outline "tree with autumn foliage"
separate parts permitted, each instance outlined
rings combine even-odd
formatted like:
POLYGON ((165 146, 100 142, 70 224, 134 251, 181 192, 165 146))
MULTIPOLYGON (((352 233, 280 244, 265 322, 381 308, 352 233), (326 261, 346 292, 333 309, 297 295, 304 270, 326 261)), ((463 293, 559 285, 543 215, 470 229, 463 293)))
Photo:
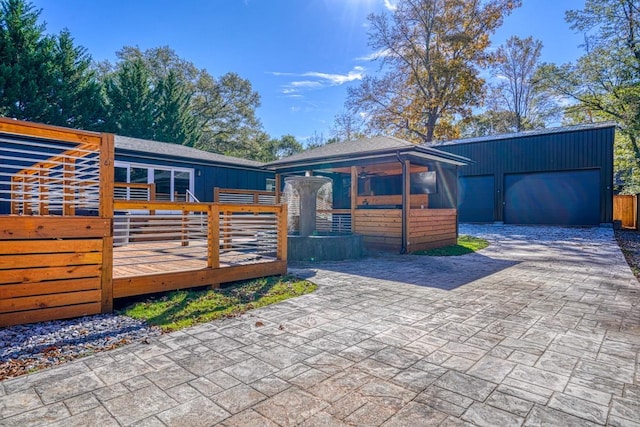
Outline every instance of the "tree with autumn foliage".
POLYGON ((394 135, 417 142, 430 142, 436 139, 446 139, 458 136, 455 121, 470 114, 471 108, 480 104, 483 97, 484 81, 480 76, 480 70, 488 66, 494 57, 488 52, 490 36, 502 23, 504 17, 521 4, 521 0, 401 0, 392 15, 386 13, 370 15, 368 19, 370 24, 369 46, 377 52, 384 74, 380 77, 369 76, 363 79, 360 86, 349 90, 347 105, 351 110, 366 113, 370 130, 394 135))

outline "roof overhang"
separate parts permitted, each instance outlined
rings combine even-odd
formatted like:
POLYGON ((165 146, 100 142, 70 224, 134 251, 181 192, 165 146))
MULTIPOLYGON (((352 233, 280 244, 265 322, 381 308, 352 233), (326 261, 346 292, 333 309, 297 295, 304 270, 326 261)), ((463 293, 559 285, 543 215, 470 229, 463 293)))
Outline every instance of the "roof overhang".
POLYGON ((401 160, 408 160, 413 163, 422 164, 429 164, 437 162, 459 166, 461 166, 473 163, 473 161, 465 157, 427 147, 416 146, 412 146, 347 154, 320 157, 288 161, 285 159, 266 165, 266 168, 279 173, 296 172, 306 170, 318 169, 327 170, 341 168, 348 166, 358 166, 384 163, 397 162, 401 160))

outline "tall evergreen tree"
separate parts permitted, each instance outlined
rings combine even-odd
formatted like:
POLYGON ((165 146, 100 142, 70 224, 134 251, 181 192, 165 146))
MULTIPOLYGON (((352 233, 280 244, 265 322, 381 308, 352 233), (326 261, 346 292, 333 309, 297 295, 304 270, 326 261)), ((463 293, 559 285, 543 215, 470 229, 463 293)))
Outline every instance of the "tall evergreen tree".
POLYGON ((92 68, 92 60, 85 48, 74 45, 72 37, 68 30, 63 30, 55 41, 53 54, 53 63, 49 93, 49 104, 45 118, 46 123, 82 129, 101 130, 104 124, 104 102, 100 85, 92 68))
POLYGON ((107 115, 105 127, 107 131, 126 136, 147 139, 154 139, 154 122, 155 110, 153 89, 150 79, 150 72, 142 60, 138 59, 123 63, 116 72, 108 77, 105 86, 107 98, 107 115))
POLYGON ((191 113, 190 106, 191 96, 188 92, 184 84, 179 81, 178 77, 174 71, 170 70, 165 78, 161 79, 156 88, 155 93, 154 100, 156 104, 156 108, 154 120, 155 124, 155 132, 154 139, 165 142, 169 142, 181 144, 189 146, 193 146, 197 143, 201 136, 200 127, 195 116, 191 113))
POLYGON ((53 64, 53 38, 44 34, 45 26, 38 23, 40 11, 34 9, 32 5, 22 0, 3 0, 0 4, 0 115, 21 119, 41 122, 46 120, 48 105, 48 89, 51 85, 51 79, 53 64))
POLYGON ((100 130, 104 114, 100 86, 91 67, 91 58, 84 47, 75 46, 70 33, 65 29, 57 36, 45 35, 45 25, 38 23, 40 11, 34 9, 33 5, 22 0, 0 0, 0 115, 26 120, 76 128, 100 130))

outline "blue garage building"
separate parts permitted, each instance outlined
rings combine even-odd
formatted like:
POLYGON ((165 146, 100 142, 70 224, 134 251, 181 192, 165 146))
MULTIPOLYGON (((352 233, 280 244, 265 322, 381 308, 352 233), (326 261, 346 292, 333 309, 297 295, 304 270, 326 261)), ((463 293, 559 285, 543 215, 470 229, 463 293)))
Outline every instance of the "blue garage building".
POLYGON ((459 221, 475 223, 538 224, 580 226, 612 223, 613 209, 613 157, 614 125, 610 123, 598 123, 545 129, 509 134, 455 140, 437 144, 435 148, 472 159, 475 163, 460 169, 459 206, 459 221))

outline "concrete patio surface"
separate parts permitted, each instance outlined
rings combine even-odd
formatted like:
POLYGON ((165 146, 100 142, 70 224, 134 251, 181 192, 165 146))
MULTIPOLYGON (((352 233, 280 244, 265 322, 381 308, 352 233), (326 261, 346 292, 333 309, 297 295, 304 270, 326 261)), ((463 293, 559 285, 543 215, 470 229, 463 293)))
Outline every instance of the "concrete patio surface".
POLYGON ((55 368, 0 382, 0 425, 99 426, 135 425, 140 426, 288 426, 382 425, 386 426, 467 425, 640 426, 640 288, 616 244, 611 229, 567 229, 548 227, 517 227, 463 226, 461 231, 485 236, 493 245, 477 254, 446 258, 392 255, 355 261, 293 266, 292 271, 319 284, 317 292, 255 311, 239 318, 213 322, 165 335, 147 344, 126 346, 55 368))

